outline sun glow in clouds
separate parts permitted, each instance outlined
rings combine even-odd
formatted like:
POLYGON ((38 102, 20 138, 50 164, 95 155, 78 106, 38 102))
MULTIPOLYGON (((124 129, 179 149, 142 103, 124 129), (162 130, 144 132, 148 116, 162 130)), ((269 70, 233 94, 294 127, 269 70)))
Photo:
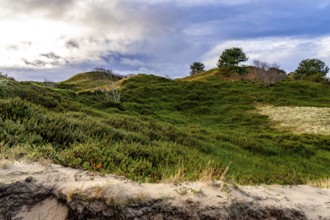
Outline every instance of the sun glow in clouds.
POLYGON ((0 38, 0 66, 5 67, 26 67, 28 66, 33 68, 44 67, 48 68, 65 63, 65 59, 75 56, 75 51, 65 48, 65 42, 68 37, 75 37, 80 35, 78 34, 84 31, 81 27, 75 27, 66 23, 46 20, 29 20, 25 21, 0 21, 0 26, 7 31, 1 33, 0 38))
MULTIPOLYGON (((59 3, 58 8, 54 4, 54 9, 47 7, 39 0, 33 0, 20 5, 14 5, 15 1, 0 0, 9 8, 1 9, 9 17, 0 20, 0 27, 3 31, 0 35, 0 68, 32 68, 37 69, 58 67, 71 64, 93 63, 95 65, 108 65, 109 60, 104 60, 103 57, 110 53, 134 53, 135 48, 132 44, 143 39, 154 31, 156 26, 167 28, 156 20, 148 19, 149 10, 138 5, 127 5, 129 1, 120 1, 116 0, 109 2, 104 0, 70 1, 67 7, 61 6, 63 0, 55 0, 59 3), (16 10, 21 13, 13 14, 8 13, 16 10), (145 14, 141 14, 144 10, 145 14)), ((142 65, 144 62, 134 63, 142 65)), ((157 31, 162 29, 158 27, 157 31)))

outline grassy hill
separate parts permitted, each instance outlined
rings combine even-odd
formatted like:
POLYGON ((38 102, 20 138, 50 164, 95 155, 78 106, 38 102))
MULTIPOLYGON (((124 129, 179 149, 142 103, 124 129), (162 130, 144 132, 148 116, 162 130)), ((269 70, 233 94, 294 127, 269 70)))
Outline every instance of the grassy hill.
POLYGON ((8 89, 0 97, 0 150, 2 157, 19 158, 48 159, 67 166, 123 175, 134 180, 152 182, 164 181, 169 179, 182 180, 192 180, 209 178, 219 178, 230 163, 228 179, 241 184, 271 183, 290 184, 305 183, 310 180, 326 179, 330 177, 330 135, 304 134, 299 135, 288 131, 272 128, 270 119, 256 112, 256 105, 330 107, 330 87, 322 84, 304 81, 285 80, 269 87, 263 86, 256 83, 238 80, 225 80, 215 69, 179 80, 172 80, 150 75, 138 75, 121 82, 121 103, 108 102, 102 95, 94 93, 90 88, 92 73, 78 75, 51 88, 39 83, 8 81, 0 83, 0 93, 2 87, 8 89))
MULTIPOLYGON (((212 79, 216 79, 226 81, 231 81, 231 82, 235 81, 239 81, 243 80, 248 81, 252 81, 257 82, 255 81, 261 81, 255 78, 257 78, 257 72, 258 68, 254 66, 246 66, 244 67, 245 73, 240 75, 240 74, 233 72, 229 74, 225 74, 217 68, 215 68, 205 71, 185 77, 178 80, 185 81, 204 81, 212 79)), ((284 71, 276 68, 273 68, 279 71, 277 72, 284 71)))
POLYGON ((110 73, 104 72, 95 72, 91 72, 79 73, 72 77, 67 80, 64 81, 59 84, 59 87, 64 88, 69 88, 72 90, 79 91, 77 92, 88 90, 92 90, 98 87, 106 86, 108 83, 108 81, 115 82, 120 80, 124 78, 121 76, 110 73))

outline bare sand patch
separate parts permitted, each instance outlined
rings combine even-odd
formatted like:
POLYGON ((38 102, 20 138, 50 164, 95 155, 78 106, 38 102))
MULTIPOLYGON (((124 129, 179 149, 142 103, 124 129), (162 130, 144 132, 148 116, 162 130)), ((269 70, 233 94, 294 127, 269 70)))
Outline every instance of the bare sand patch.
POLYGON ((36 219, 55 220, 62 220, 67 218, 67 213, 68 211, 66 207, 58 203, 58 201, 54 199, 45 199, 47 200, 41 202, 41 203, 37 204, 31 209, 24 208, 16 217, 17 219, 28 220, 36 219))
POLYGON ((281 129, 291 130, 292 132, 301 134, 304 133, 311 134, 315 134, 330 135, 330 108, 310 107, 304 107, 282 106, 258 106, 257 109, 260 114, 269 116, 272 122, 274 122, 274 127, 281 129))

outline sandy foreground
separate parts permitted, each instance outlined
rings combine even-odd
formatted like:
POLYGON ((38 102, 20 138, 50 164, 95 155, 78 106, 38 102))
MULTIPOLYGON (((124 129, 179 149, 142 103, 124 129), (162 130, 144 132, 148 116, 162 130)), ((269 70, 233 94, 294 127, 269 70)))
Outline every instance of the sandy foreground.
MULTIPOLYGON (((121 177, 109 175, 101 176, 97 174, 52 164, 43 165, 35 162, 13 162, 2 160, 0 164, 0 219, 51 219, 55 220, 70 219, 109 219, 107 218, 89 218, 80 214, 72 214, 74 209, 76 213, 88 212, 83 204, 89 203, 88 208, 95 210, 106 207, 112 207, 127 204, 122 219, 165 219, 165 215, 156 214, 165 207, 151 208, 160 201, 167 201, 160 204, 177 208, 166 212, 168 216, 175 212, 180 213, 182 207, 182 213, 197 209, 202 211, 190 216, 180 215, 186 219, 209 219, 228 219, 242 219, 240 212, 246 212, 246 219, 292 219, 307 219, 330 219, 330 189, 323 189, 305 185, 289 186, 270 185, 254 186, 233 186, 224 184, 220 182, 193 182, 173 184, 139 184, 121 177), (224 209, 223 213, 232 209, 232 204, 244 204, 249 204, 235 209, 237 213, 221 214, 216 212, 224 209), (22 196, 31 189, 36 194, 31 196, 40 199, 28 202, 29 198, 22 196), (43 194, 38 191, 42 187, 49 190, 42 198, 43 194), (27 187, 15 196, 11 196, 22 186, 27 187), (102 202, 107 206, 95 206, 95 201, 102 202), (267 217, 268 213, 274 213, 275 218, 267 217), (290 214, 280 213, 290 209, 290 214), (150 206, 147 212, 144 206, 150 206), (9 205, 12 199, 14 205, 9 205), (137 208, 138 204, 145 204, 137 208), (144 201, 151 201, 151 204, 144 201)), ((179 215, 173 216, 168 219, 181 219, 179 215)), ((101 210, 100 213, 106 214, 107 210, 101 210)))

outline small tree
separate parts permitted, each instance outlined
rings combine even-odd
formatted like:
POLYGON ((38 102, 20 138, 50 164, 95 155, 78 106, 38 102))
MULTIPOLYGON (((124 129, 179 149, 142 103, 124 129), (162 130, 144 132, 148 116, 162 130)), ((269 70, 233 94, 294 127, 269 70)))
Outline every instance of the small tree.
POLYGON ((244 62, 248 60, 248 58, 245 54, 241 48, 234 47, 229 49, 224 50, 224 51, 219 58, 217 65, 219 69, 224 71, 227 75, 228 74, 231 72, 236 72, 240 74, 242 74, 245 72, 243 68, 241 67, 239 67, 239 63, 244 62))
POLYGON ((297 79, 305 79, 315 81, 319 81, 317 82, 323 81, 327 73, 329 72, 329 68, 326 66, 324 62, 318 59, 306 59, 302 61, 301 61, 298 67, 295 71, 294 74, 294 78, 297 79))
POLYGON ((190 67, 191 71, 190 74, 193 75, 204 71, 205 65, 201 62, 193 62, 192 66, 191 64, 190 67))
POLYGON ((255 71, 256 77, 256 81, 260 82, 265 85, 268 86, 275 84, 275 83, 284 79, 287 77, 285 71, 280 69, 280 67, 277 63, 271 64, 257 60, 254 60, 253 63, 256 68, 254 71, 255 71))
POLYGON ((241 48, 233 47, 235 48, 226 49, 222 54, 219 59, 217 64, 219 68, 229 66, 238 66, 239 63, 247 61, 248 59, 245 54, 241 48))

